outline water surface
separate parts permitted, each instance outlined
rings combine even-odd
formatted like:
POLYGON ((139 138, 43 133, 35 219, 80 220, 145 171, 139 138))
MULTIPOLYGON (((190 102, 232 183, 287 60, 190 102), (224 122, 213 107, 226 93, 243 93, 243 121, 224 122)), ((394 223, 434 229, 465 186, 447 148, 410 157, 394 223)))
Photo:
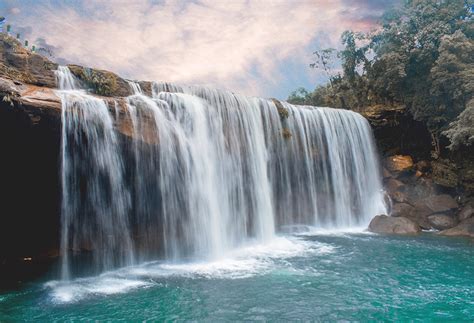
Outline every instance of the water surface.
POLYGON ((305 236, 277 238, 267 245, 250 245, 230 253, 225 259, 179 263, 152 262, 105 273, 97 277, 77 279, 65 284, 58 281, 33 283, 21 290, 0 294, 0 320, 131 319, 135 320, 152 319, 245 320, 285 320, 306 319, 329 320, 359 320, 380 319, 403 320, 413 319, 458 321, 474 319, 474 249, 471 240, 446 238, 426 234, 416 237, 381 236, 363 233, 345 233, 323 234, 314 232, 305 236))

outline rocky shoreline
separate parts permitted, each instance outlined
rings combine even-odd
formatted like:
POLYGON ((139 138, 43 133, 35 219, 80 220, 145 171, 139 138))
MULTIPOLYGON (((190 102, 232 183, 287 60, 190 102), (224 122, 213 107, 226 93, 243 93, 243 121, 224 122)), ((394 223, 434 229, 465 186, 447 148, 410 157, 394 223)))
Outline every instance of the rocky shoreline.
POLYGON ((431 151, 431 142, 428 130, 412 119, 403 108, 380 107, 372 111, 368 110, 365 115, 373 127, 376 140, 382 156, 382 170, 384 187, 387 195, 387 201, 390 206, 389 212, 390 216, 382 215, 376 217, 369 226, 369 231, 378 233, 407 234, 415 234, 424 231, 432 231, 439 235, 454 236, 474 237, 474 202, 473 189, 474 177, 473 152, 469 150, 453 153, 447 150, 441 152, 440 156, 433 157, 431 151))

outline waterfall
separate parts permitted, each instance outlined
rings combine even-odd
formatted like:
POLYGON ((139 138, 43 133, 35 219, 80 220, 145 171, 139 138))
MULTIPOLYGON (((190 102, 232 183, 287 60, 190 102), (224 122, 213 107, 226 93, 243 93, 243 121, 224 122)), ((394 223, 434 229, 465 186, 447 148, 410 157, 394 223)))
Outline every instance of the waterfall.
POLYGON ((292 105, 274 100, 246 97, 215 89, 154 83, 151 96, 145 95, 137 83, 129 82, 133 95, 126 98, 119 114, 117 101, 112 109, 109 104, 78 89, 78 83, 66 67, 60 67, 57 72, 63 109, 62 179, 63 183, 62 248, 64 272, 69 272, 71 251, 89 249, 93 256, 93 266, 97 271, 162 257, 171 260, 181 260, 194 257, 215 258, 240 245, 252 241, 263 243, 270 240, 286 225, 307 225, 330 229, 366 226, 371 217, 385 212, 378 165, 370 126, 362 116, 351 111, 292 105), (116 130, 120 118, 128 120, 131 128, 128 138, 116 130))
POLYGON ((82 249, 93 251, 93 261, 99 270, 104 270, 113 266, 131 264, 133 260, 133 253, 129 219, 130 205, 130 194, 124 180, 124 164, 112 119, 106 103, 77 89, 77 83, 67 67, 60 67, 56 73, 60 89, 58 93, 62 103, 62 207, 61 253, 63 257, 63 278, 69 278, 70 260, 68 256, 70 249, 77 251, 82 249))

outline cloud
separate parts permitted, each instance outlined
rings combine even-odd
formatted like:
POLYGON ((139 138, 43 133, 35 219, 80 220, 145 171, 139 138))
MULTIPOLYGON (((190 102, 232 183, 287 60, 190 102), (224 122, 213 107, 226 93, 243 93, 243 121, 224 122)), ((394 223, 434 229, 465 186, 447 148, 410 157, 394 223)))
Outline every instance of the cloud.
POLYGON ((303 0, 287 1, 233 0, 229 1, 207 0, 196 1, 148 0, 125 1, 121 0, 80 1, 77 5, 67 5, 63 2, 31 4, 30 13, 21 20, 34 27, 30 35, 34 38, 42 38, 42 44, 54 48, 55 56, 67 61, 94 67, 112 70, 128 78, 206 84, 233 89, 251 95, 267 95, 285 76, 286 71, 282 65, 308 59, 308 54, 315 50, 314 46, 336 46, 341 32, 347 28, 368 30, 372 25, 372 21, 360 18, 354 10, 361 1, 351 0, 303 0))
POLYGON ((11 9, 10 7, 9 13, 15 15, 20 14, 21 11, 20 8, 16 7, 12 7, 11 9))

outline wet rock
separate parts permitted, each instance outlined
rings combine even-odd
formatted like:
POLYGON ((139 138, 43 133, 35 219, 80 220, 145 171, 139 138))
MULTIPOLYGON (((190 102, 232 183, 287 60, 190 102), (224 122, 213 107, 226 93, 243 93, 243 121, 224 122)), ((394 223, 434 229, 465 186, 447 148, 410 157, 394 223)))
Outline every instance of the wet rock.
POLYGON ((401 191, 397 191, 391 195, 393 201, 400 203, 407 203, 410 201, 409 197, 406 193, 401 191))
POLYGON ((406 203, 394 203, 392 207, 392 211, 391 216, 396 217, 410 217, 413 212, 415 208, 412 206, 406 203))
POLYGON ((414 206, 427 211, 431 211, 430 214, 446 212, 454 209, 458 208, 458 203, 451 196, 446 194, 440 195, 434 195, 417 202, 414 206))
POLYGON ((390 172, 398 172, 407 170, 412 168, 414 164, 411 156, 397 155, 386 158, 385 163, 385 164, 390 172))
POLYGON ((404 184, 404 183, 396 179, 390 178, 385 185, 385 187, 388 193, 391 195, 398 191, 404 184))
POLYGON ((468 204, 462 208, 458 215, 458 220, 462 222, 463 221, 468 219, 474 216, 474 208, 472 203, 468 204))
POLYGON ((428 219, 428 214, 422 210, 420 212, 420 210, 416 208, 406 217, 408 218, 416 223, 424 230, 429 230, 433 228, 432 225, 428 219))
POLYGON ((386 215, 378 215, 373 218, 369 225, 368 230, 375 233, 398 234, 415 234, 420 232, 421 230, 418 224, 411 220, 407 218, 403 217, 390 217, 386 215))
POLYGON ((446 236, 464 236, 473 237, 474 239, 474 217, 472 217, 468 219, 463 221, 456 226, 452 228, 439 232, 438 234, 446 236))
POLYGON ((434 215, 428 216, 428 220, 431 225, 434 229, 441 230, 445 230, 453 227, 457 225, 457 222, 455 218, 451 216, 443 214, 436 214, 434 215))

